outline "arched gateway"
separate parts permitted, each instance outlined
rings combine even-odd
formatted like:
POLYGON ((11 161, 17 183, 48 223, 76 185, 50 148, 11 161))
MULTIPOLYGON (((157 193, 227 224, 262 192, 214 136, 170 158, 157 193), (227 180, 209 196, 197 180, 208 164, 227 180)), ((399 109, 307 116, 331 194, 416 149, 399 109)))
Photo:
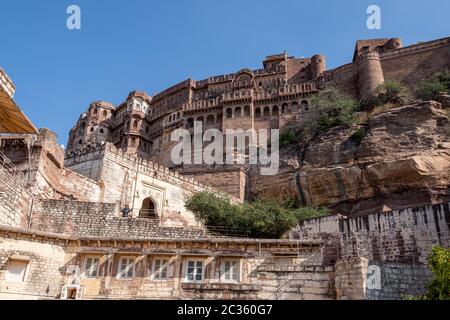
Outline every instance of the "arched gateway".
POLYGON ((143 200, 141 209, 139 213, 139 217, 142 218, 154 219, 158 219, 157 208, 157 206, 153 199, 149 197, 143 200))

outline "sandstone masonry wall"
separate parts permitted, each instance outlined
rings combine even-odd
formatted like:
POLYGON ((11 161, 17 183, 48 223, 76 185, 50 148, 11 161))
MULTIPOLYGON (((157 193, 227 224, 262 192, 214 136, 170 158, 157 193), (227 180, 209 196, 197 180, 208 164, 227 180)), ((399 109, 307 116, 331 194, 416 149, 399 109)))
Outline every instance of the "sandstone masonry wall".
POLYGON ((28 223, 28 218, 31 212, 32 202, 32 195, 25 189, 23 176, 17 176, 11 175, 0 163, 0 225, 26 228, 28 223))
POLYGON ((10 238, 0 237, 0 299, 52 299, 59 295, 61 288, 63 277, 60 268, 64 265, 65 255, 63 247, 59 244, 21 240, 14 238, 10 238), (22 282, 14 282, 6 280, 6 273, 10 259, 15 260, 17 259, 28 262, 25 275, 25 280, 22 282))
POLYGON ((450 203, 445 203, 419 208, 407 209, 352 218, 347 218, 340 216, 332 216, 302 221, 298 227, 289 233, 288 237, 296 239, 325 239, 330 241, 339 252, 339 259, 349 259, 357 257, 363 257, 373 261, 398 262, 416 264, 426 264, 426 258, 432 246, 439 245, 450 248, 450 203))
POLYGON ((217 239, 156 239, 134 240, 123 238, 81 238, 48 233, 0 227, 0 289, 0 298, 45 299, 58 299, 62 287, 68 285, 79 285, 84 292, 83 299, 266 299, 331 299, 334 295, 334 268, 320 266, 320 242, 308 242, 227 238, 217 239), (5 278, 8 267, 7 261, 13 259, 29 260, 24 281, 7 282, 5 278), (186 262, 191 259, 204 261, 204 276, 202 283, 190 283, 185 280, 186 262), (240 281, 232 283, 221 280, 223 262, 230 259, 239 260, 241 273, 240 281), (157 281, 152 279, 152 264, 154 259, 163 257, 168 260, 167 280, 157 281), (132 257, 134 261, 133 277, 125 280, 117 278, 120 257, 132 257), (94 256, 99 258, 98 276, 94 278, 87 278, 83 275, 86 258, 94 256))
POLYGON ((64 200, 41 199, 36 201, 34 209, 31 229, 60 234, 84 237, 110 237, 132 239, 165 238, 169 239, 180 238, 205 238, 205 230, 201 228, 186 228, 164 227, 160 226, 160 222, 148 219, 128 218, 121 218, 118 207, 114 204, 80 202, 76 201, 64 200))
POLYGON ((400 300, 407 296, 422 296, 426 291, 426 284, 431 280, 433 276, 426 266, 400 263, 385 263, 377 261, 370 261, 364 258, 354 258, 337 262, 335 268, 336 275, 335 280, 337 299, 360 300, 400 300), (379 276, 379 280, 374 279, 379 276))

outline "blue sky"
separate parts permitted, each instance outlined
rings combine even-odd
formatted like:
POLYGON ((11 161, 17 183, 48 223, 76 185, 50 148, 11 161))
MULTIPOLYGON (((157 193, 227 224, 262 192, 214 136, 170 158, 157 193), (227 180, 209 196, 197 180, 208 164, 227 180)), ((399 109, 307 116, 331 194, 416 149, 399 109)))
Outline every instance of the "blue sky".
POLYGON ((320 1, 280 0, 276 1, 254 0, 127 0, 42 0, 38 1, 22 0, 9 1, 0 0, 0 64, 15 82, 17 89, 15 99, 37 127, 48 127, 57 133, 61 144, 66 144, 69 130, 91 101, 98 99, 120 104, 131 90, 142 90, 153 94, 190 77, 196 79, 233 72, 245 67, 260 68, 264 56, 287 51, 290 55, 309 57, 317 53, 326 54, 328 69, 350 62, 356 39, 399 36, 407 44, 450 36, 450 0, 413 0, 326 0, 320 1), (382 11, 382 30, 368 30, 366 26, 366 10, 369 4, 378 4, 382 11), (81 7, 82 29, 70 31, 66 27, 66 8, 73 3, 81 7))

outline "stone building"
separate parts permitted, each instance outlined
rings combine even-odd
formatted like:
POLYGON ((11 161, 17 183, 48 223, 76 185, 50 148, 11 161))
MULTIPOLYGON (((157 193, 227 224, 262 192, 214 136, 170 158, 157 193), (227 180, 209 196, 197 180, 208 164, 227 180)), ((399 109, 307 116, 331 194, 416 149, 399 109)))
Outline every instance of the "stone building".
MULTIPOLYGON (((102 101, 92 103, 71 131, 66 152, 57 143, 56 135, 47 129, 36 130, 13 100, 14 84, 3 72, 0 105, 0 127, 5 135, 0 135, 0 299, 362 299, 400 299, 402 294, 422 294, 431 275, 425 264, 426 257, 433 245, 449 246, 450 205, 448 201, 390 211, 385 210, 353 216, 336 215, 303 221, 282 239, 250 239, 243 230, 218 230, 202 224, 184 206, 185 197, 201 191, 226 192, 235 203, 246 199, 251 179, 256 189, 268 185, 255 174, 251 177, 245 167, 201 168, 173 167, 168 156, 171 148, 170 133, 177 128, 190 129, 194 121, 199 120, 208 128, 282 128, 307 119, 311 95, 328 86, 336 86, 360 99, 367 99, 378 85, 388 79, 395 79, 411 86, 450 64, 449 38, 403 47, 399 39, 357 41, 353 63, 331 70, 326 70, 324 56, 318 55, 308 59, 296 59, 284 54, 267 57, 261 70, 242 70, 234 74, 214 77, 201 81, 187 80, 152 97, 142 92, 133 92, 117 107, 102 101), (123 217, 121 210, 127 203, 133 210, 131 217, 123 217), (369 282, 373 274, 380 275, 374 286, 369 282)), ((404 125, 413 141, 434 139, 444 153, 447 145, 440 138, 449 122, 441 105, 435 101, 397 109, 395 114, 420 114, 426 139, 417 139, 408 126, 404 125)), ((334 179, 316 178, 317 188, 308 188, 306 176, 285 171, 269 181, 280 194, 282 185, 294 179, 305 197, 323 199, 325 192, 336 192, 328 187, 334 179)), ((393 114, 384 114, 371 124, 376 134, 380 123, 392 123, 393 114)), ((449 185, 440 171, 438 179, 429 174, 427 184, 449 185)), ((322 175, 329 159, 313 161, 322 175)), ((361 194, 359 190, 336 188, 348 195, 361 194)), ((342 134, 334 134, 320 144, 333 143, 342 134)), ((447 168, 444 155, 438 154, 443 159, 438 168, 447 168)), ((367 180, 355 167, 350 172, 367 180)), ((343 194, 331 194, 328 198, 337 199, 343 194)), ((346 176, 342 174, 333 178, 342 181, 346 176)), ((328 144, 320 152, 331 152, 328 144)), ((357 183, 348 183, 353 189, 357 183)))
POLYGON ((227 129, 282 129, 308 119, 312 95, 327 87, 335 87, 361 100, 369 100, 378 86, 388 80, 396 80, 412 88, 421 80, 431 77, 436 71, 450 69, 450 37, 404 47, 400 38, 357 41, 352 62, 331 70, 326 70, 326 58, 322 55, 315 55, 310 58, 295 58, 284 53, 267 57, 263 62, 263 68, 255 70, 243 69, 235 73, 211 77, 200 81, 188 79, 152 97, 142 92, 131 92, 125 101, 116 107, 106 102, 93 102, 71 130, 66 152, 66 165, 71 169, 77 155, 85 153, 101 144, 110 143, 126 154, 132 154, 164 165, 201 182, 208 183, 241 199, 253 193, 249 175, 259 175, 258 167, 249 172, 249 166, 216 165, 212 170, 210 166, 187 165, 175 166, 169 156, 175 143, 171 141, 171 133, 180 127, 192 131, 195 122, 201 122, 203 130, 214 128, 225 133, 227 129))

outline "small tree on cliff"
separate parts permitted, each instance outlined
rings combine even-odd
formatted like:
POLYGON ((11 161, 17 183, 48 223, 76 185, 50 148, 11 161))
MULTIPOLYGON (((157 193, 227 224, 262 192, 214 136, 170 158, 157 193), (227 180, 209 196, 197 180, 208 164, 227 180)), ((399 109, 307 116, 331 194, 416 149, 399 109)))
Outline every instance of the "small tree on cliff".
POLYGON ((294 201, 290 201, 283 203, 273 200, 256 200, 250 203, 236 204, 232 203, 227 196, 208 192, 200 192, 187 198, 185 202, 185 207, 192 212, 198 220, 208 226, 244 229, 248 231, 251 237, 262 238, 279 238, 298 224, 299 220, 327 215, 329 210, 306 207, 301 207, 294 201))
POLYGON ((377 88, 376 104, 383 105, 387 103, 399 104, 403 104, 408 103, 411 99, 411 94, 408 88, 400 83, 392 80, 388 80, 377 88))
POLYGON ((359 104, 356 100, 334 88, 328 88, 313 97, 311 102, 313 114, 312 118, 307 125, 312 135, 324 132, 329 129, 337 126, 354 124, 357 120, 357 112, 359 108, 359 104))
POLYGON ((437 100, 440 94, 444 92, 450 93, 450 70, 444 70, 446 71, 439 72, 433 75, 434 76, 430 79, 420 82, 417 90, 416 95, 419 99, 426 100, 437 100))

